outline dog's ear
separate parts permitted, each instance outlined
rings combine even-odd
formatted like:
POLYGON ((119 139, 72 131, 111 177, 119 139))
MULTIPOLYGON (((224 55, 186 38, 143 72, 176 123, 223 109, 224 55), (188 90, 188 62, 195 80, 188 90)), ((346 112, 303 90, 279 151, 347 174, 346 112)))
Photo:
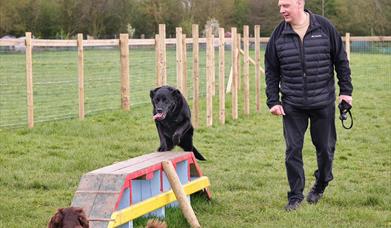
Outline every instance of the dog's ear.
POLYGON ((161 88, 162 87, 160 87, 150 90, 150 97, 152 100, 157 90, 161 88))
POLYGON ((55 228, 62 227, 62 221, 64 216, 63 213, 64 208, 60 208, 56 213, 51 219, 48 224, 48 228, 55 228))
POLYGON ((78 214, 78 218, 80 225, 82 225, 83 228, 89 228, 89 222, 87 218, 86 217, 84 210, 81 208, 75 208, 75 212, 78 214))
POLYGON ((172 96, 176 98, 177 98, 181 97, 181 93, 179 89, 173 89, 171 92, 172 96))

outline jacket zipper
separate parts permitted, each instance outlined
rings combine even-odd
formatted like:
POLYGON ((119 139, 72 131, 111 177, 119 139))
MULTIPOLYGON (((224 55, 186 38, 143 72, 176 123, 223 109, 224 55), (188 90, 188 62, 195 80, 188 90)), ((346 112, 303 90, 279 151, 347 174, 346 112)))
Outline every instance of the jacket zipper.
POLYGON ((297 38, 299 42, 300 51, 301 63, 303 71, 303 76, 304 86, 303 90, 304 96, 304 105, 308 104, 307 103, 307 81, 306 70, 304 54, 304 40, 305 36, 304 34, 303 41, 302 43, 298 34, 297 37, 297 38))

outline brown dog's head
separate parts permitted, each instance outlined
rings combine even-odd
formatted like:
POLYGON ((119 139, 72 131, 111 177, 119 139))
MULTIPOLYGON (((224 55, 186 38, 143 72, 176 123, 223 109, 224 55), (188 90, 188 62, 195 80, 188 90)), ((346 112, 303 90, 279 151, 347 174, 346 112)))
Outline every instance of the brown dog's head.
POLYGON ((60 208, 56 213, 50 220, 48 226, 48 228, 89 228, 89 223, 85 214, 82 208, 74 207, 69 207, 67 208, 60 208))

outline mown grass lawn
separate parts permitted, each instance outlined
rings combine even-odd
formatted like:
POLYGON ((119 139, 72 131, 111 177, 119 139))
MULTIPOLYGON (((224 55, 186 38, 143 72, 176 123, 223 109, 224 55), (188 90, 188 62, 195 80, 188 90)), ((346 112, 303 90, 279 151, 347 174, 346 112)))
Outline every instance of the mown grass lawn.
MULTIPOLYGON (((202 226, 207 227, 391 227, 391 120, 389 112, 391 108, 391 55, 353 55, 351 64, 354 87, 354 126, 352 130, 344 130, 337 121, 338 139, 334 165, 334 179, 329 185, 321 202, 314 206, 306 203, 297 211, 288 213, 283 210, 285 204, 288 187, 284 164, 284 141, 282 135, 281 119, 270 115, 263 104, 261 113, 245 116, 240 112, 240 120, 231 120, 229 99, 227 103, 227 124, 219 125, 215 114, 214 126, 210 128, 205 127, 204 103, 201 125, 195 132, 195 144, 209 161, 199 163, 203 172, 211 180, 212 201, 208 202, 200 197, 194 198, 192 205, 202 226)), ((83 122, 76 119, 36 124, 35 128, 4 129, 0 130, 0 227, 45 227, 50 216, 60 207, 69 206, 79 182, 81 175, 94 169, 154 151, 158 146, 158 137, 151 116, 151 106, 147 104, 134 107, 130 112, 115 111, 90 115, 83 122)), ((314 180, 312 173, 316 168, 315 152, 308 133, 303 152, 306 175, 306 194, 314 180)), ((178 209, 168 211, 166 221, 170 227, 187 227, 186 222, 178 209)), ((145 218, 137 221, 137 226, 141 227, 145 225, 145 218)))

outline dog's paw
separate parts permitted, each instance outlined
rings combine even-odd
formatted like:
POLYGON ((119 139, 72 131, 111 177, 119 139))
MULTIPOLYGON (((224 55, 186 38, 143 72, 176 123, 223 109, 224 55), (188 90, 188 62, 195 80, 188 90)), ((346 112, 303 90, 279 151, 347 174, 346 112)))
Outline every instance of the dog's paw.
POLYGON ((175 132, 172 138, 173 143, 174 145, 178 145, 180 142, 180 135, 176 133, 175 132))
POLYGON ((167 146, 161 146, 156 150, 159 152, 161 152, 168 151, 168 150, 167 146))

